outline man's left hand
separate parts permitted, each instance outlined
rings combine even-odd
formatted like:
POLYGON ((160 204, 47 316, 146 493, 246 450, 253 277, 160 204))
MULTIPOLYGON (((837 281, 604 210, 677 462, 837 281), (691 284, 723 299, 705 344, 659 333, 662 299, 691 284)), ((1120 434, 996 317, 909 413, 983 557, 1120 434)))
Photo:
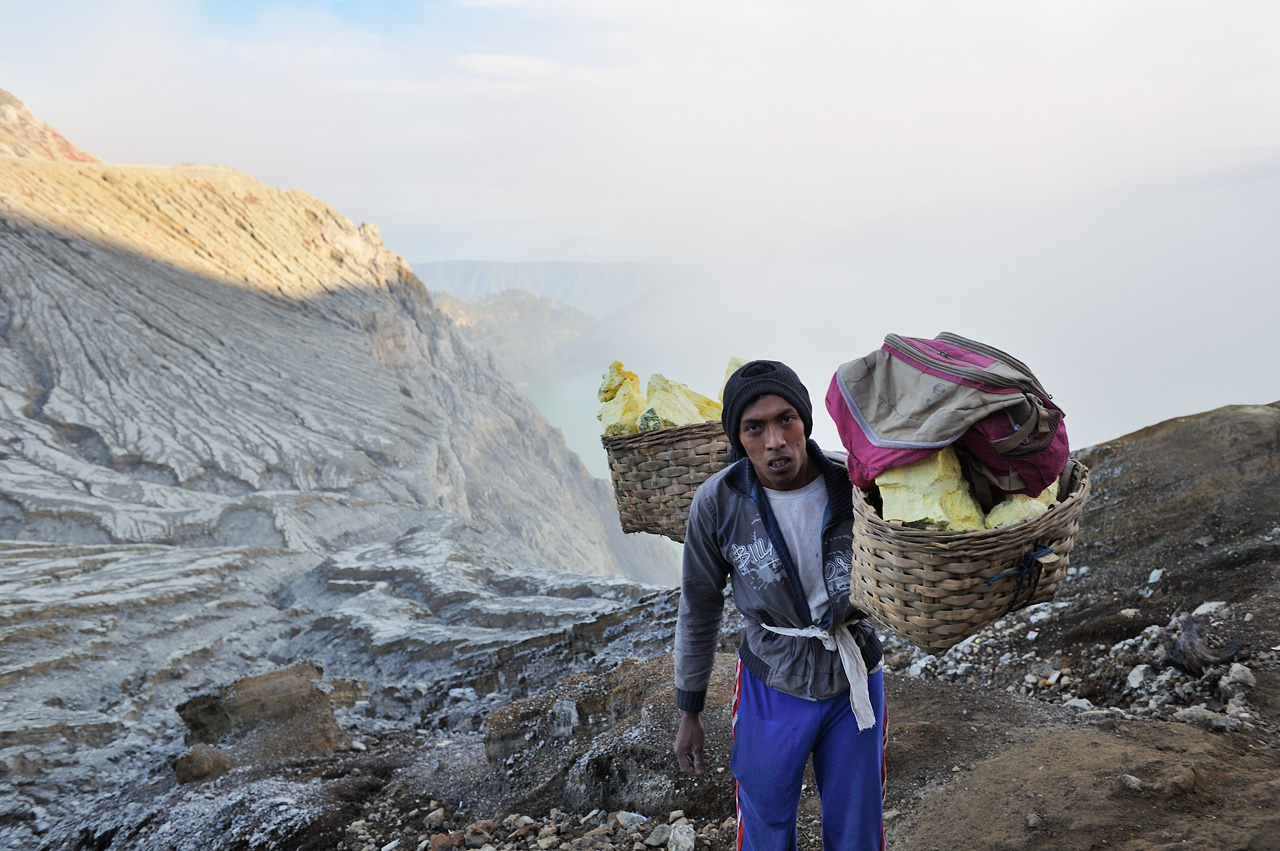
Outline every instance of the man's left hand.
POLYGON ((706 746, 705 733, 699 713, 683 711, 674 744, 674 749, 680 769, 685 773, 697 776, 705 775, 710 762, 708 750, 706 746))

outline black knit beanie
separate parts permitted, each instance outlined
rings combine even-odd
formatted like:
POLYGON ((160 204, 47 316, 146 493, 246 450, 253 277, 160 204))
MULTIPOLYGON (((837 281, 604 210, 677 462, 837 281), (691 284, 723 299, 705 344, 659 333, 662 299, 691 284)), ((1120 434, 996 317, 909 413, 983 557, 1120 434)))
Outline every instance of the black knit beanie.
POLYGON ((743 412, 759 397, 770 394, 780 396, 794 407, 802 419, 806 438, 810 436, 813 425, 812 408, 808 391, 794 371, 778 361, 756 360, 741 366, 726 382, 722 398, 722 426, 731 444, 740 456, 746 455, 739 436, 739 426, 743 412))

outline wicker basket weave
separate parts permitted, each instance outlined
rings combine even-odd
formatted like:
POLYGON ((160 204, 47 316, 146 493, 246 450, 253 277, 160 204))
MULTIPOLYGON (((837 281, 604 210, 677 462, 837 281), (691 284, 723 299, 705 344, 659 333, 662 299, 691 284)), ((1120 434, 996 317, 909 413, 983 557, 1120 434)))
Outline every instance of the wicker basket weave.
POLYGON ((883 521, 865 493, 854 487, 852 601, 869 612, 874 622, 929 652, 946 650, 1009 612, 1052 599, 1063 580, 1089 489, 1088 471, 1081 463, 1072 460, 1067 497, 1038 517, 996 529, 967 532, 918 530, 883 521), (1036 560, 1035 555, 1052 546, 1053 552, 1036 560))
POLYGON ((633 434, 602 437, 602 443, 607 453, 623 532, 648 532, 663 535, 683 543, 690 504, 697 486, 713 474, 731 463, 732 450, 718 420, 689 425, 669 427, 633 434))

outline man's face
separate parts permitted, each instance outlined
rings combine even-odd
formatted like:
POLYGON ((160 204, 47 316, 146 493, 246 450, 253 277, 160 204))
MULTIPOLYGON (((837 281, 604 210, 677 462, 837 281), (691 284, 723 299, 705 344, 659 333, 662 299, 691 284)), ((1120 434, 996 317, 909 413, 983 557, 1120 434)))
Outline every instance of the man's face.
POLYGON ((794 490, 809 484, 816 476, 816 469, 810 462, 807 452, 803 421, 793 405, 778 395, 764 395, 752 402, 744 411, 739 424, 739 437, 758 478, 765 487, 776 490, 794 490))

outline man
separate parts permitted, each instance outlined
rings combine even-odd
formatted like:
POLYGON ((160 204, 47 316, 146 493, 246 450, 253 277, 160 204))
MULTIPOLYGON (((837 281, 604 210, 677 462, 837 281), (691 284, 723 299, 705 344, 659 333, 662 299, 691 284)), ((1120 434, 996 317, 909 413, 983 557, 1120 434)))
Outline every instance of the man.
POLYGON ((845 469, 829 460, 811 439, 812 409, 808 391, 791 368, 774 361, 752 361, 735 372, 724 386, 722 423, 727 437, 742 458, 706 481, 695 494, 687 527, 675 650, 677 706, 682 713, 674 747, 682 771, 701 776, 710 762, 700 716, 714 660, 727 582, 731 578, 734 601, 748 622, 738 656, 731 766, 737 779, 738 839, 742 851, 795 851, 797 812, 804 769, 811 755, 821 803, 824 851, 883 849, 884 746, 885 736, 881 645, 865 616, 849 602, 852 535, 851 487, 845 469))

